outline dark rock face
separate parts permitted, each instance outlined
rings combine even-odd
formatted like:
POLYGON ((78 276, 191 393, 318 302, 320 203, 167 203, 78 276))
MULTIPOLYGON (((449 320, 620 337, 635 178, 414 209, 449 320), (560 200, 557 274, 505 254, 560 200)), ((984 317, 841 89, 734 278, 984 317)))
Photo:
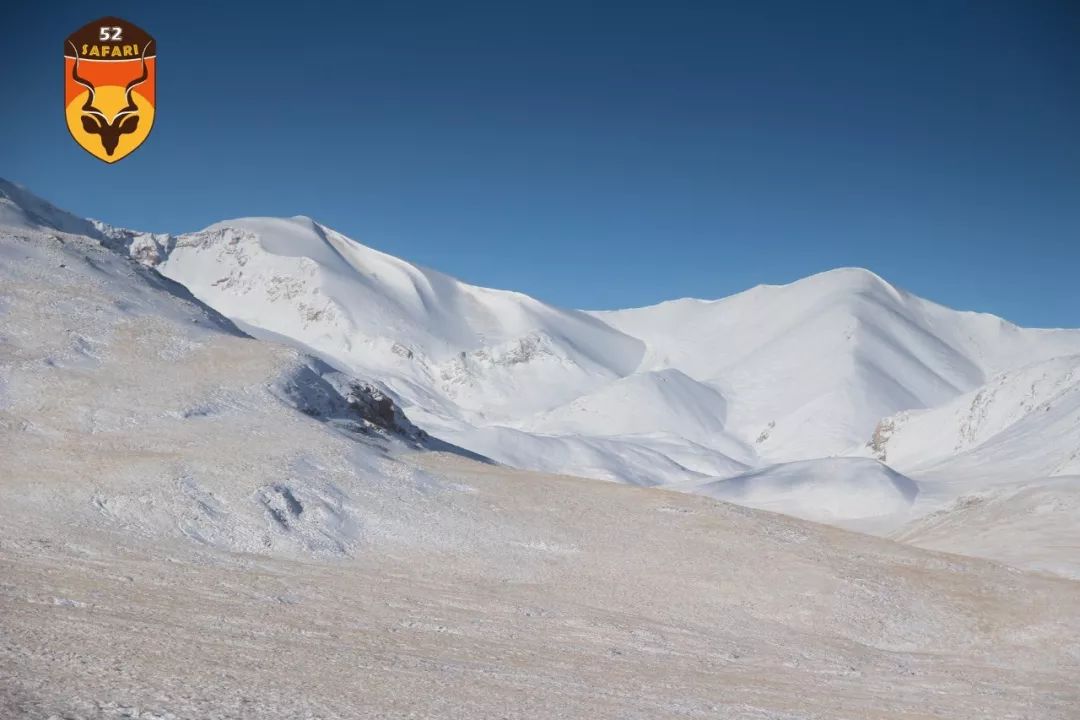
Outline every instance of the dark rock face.
POLYGON ((349 384, 345 398, 347 405, 351 412, 362 420, 386 431, 404 435, 410 438, 419 440, 424 439, 425 433, 414 426, 404 415, 391 398, 372 384, 355 381, 349 384))
POLYGON ((428 435, 413 424, 390 396, 373 383, 359 380, 334 370, 321 361, 307 358, 282 377, 272 389, 275 394, 294 408, 318 420, 332 424, 345 431, 366 435, 381 434, 393 436, 409 443, 422 443, 428 439, 428 435))
POLYGON ((305 357, 295 366, 280 377, 270 388, 271 393, 290 406, 314 419, 330 425, 351 438, 367 442, 385 440, 401 442, 411 447, 458 454, 480 462, 491 463, 490 459, 432 436, 414 425, 390 395, 372 382, 363 381, 335 370, 321 360, 305 357))

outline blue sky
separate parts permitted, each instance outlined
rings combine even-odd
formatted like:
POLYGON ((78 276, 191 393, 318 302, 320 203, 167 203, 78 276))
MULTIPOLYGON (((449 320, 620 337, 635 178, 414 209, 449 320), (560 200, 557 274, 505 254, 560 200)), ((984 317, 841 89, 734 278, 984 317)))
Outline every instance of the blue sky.
POLYGON ((1080 5, 1070 0, 859 2, 631 3, 272 3, 20 3, 0 10, 5 31, 4 107, 0 120, 0 174, 77 213, 140 229, 183 231, 243 215, 309 215, 367 244, 479 284, 522 290, 561 305, 591 308, 637 306, 681 296, 718 297, 764 282, 780 283, 836 266, 863 265, 911 291, 955 307, 990 311, 1027 325, 1080 327, 1080 5), (112 167, 76 147, 63 126, 61 95, 62 41, 72 30, 110 13, 148 29, 159 42, 158 115, 147 145, 112 167))

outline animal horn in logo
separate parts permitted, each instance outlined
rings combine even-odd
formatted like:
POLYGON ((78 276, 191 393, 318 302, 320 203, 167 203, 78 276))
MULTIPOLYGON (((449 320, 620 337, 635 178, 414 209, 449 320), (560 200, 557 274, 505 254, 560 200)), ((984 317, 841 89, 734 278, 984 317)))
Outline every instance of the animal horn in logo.
POLYGON ((143 47, 141 75, 127 84, 125 90, 125 105, 110 121, 95 105, 95 85, 78 75, 79 55, 74 44, 69 41, 75 53, 75 60, 72 72, 72 79, 90 92, 82 108, 81 120, 83 128, 87 133, 100 135, 103 148, 108 156, 113 156, 121 136, 135 132, 139 123, 138 108, 132 98, 132 92, 135 87, 145 82, 148 77, 146 54, 147 44, 143 47))

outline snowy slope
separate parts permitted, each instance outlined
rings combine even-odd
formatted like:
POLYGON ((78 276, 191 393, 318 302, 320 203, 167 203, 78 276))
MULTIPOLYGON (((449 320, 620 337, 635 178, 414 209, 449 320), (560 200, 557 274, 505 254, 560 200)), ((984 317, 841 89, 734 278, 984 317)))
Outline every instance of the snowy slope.
POLYGON ((667 369, 662 371, 636 373, 609 383, 564 405, 526 420, 521 427, 540 432, 583 434, 599 434, 607 436, 658 433, 669 433, 705 445, 728 443, 729 448, 744 459, 752 457, 750 452, 729 442, 725 434, 726 402, 722 395, 712 387, 693 380, 678 370, 667 369))
MULTIPOLYGON (((518 293, 477 287, 379 252, 304 217, 238 219, 179 236, 142 233, 79 220, 11 184, 3 184, 0 221, 14 227, 68 228, 157 269, 254 336, 290 344, 353 376, 365 377, 400 404, 419 427, 445 440, 511 466, 652 486, 711 487, 712 482, 783 463, 851 455, 876 456, 920 483, 917 507, 951 500, 994 471, 1004 481, 1076 471, 1076 444, 1071 405, 1059 404, 1024 421, 994 414, 976 428, 962 419, 985 384, 1016 376, 1016 393, 1032 381, 1038 393, 1053 395, 1057 380, 1035 381, 1016 369, 1048 363, 1046 373, 1061 375, 1080 352, 1080 330, 1024 330, 991 315, 954 311, 905 293, 865 269, 839 269, 781 286, 761 286, 718 301, 683 299, 641 309, 589 313, 558 308, 518 293), (878 452, 865 444, 889 422, 899 428, 878 452)), ((880 487, 880 472, 868 464, 857 474, 870 487, 880 487)), ((790 512, 813 515, 804 498, 792 501, 790 512)))
POLYGON ((0 178, 0 227, 24 231, 42 231, 53 230, 96 238, 101 238, 98 230, 92 221, 81 218, 59 209, 34 195, 21 186, 0 178))
POLYGON ((1009 473, 1026 472, 1032 477, 1070 474, 1080 471, 1080 355, 1068 355, 997 374, 984 385, 933 409, 905 412, 883 419, 876 428, 866 451, 900 470, 927 470, 944 465, 953 468, 982 466, 989 472, 1009 473))
POLYGON ((907 510, 918 495, 918 486, 910 479, 874 460, 857 458, 830 458, 779 464, 728 478, 680 488, 692 492, 727 501, 828 523, 893 515, 907 510))
MULTIPOLYGON (((0 718, 471 717, 617 717, 847 718, 869 703, 895 719, 919 715, 1066 718, 1076 705, 1080 626, 1080 586, 971 559, 951 557, 696 497, 516 471, 453 454, 428 452, 428 441, 378 389, 281 344, 252 340, 184 289, 108 247, 136 248, 144 261, 173 241, 104 228, 98 239, 33 222, 0 227, 0 678, 0 718)), ((666 383, 677 384, 671 399, 709 428, 722 428, 727 418, 686 377, 667 372, 623 385, 628 395, 664 403, 666 383)), ((632 448, 633 435, 614 435, 602 456, 610 463, 632 448)), ((654 446, 675 441, 643 435, 654 446)), ((602 393, 589 407, 605 410, 602 393)), ((620 431, 651 429, 631 422, 620 431)))
POLYGON ((645 350, 642 342, 617 331, 588 314, 556 308, 518 293, 475 287, 367 248, 306 218, 278 219, 261 218, 230 221, 169 240, 156 267, 256 336, 291 340, 347 371, 376 379, 396 397, 418 423, 440 437, 500 461, 520 467, 649 485, 741 471, 756 460, 753 451, 723 431, 723 397, 678 372, 634 374, 645 350), (575 424, 572 416, 591 402, 604 407, 585 425, 575 424))
POLYGON ((367 248, 309 219, 260 218, 231 221, 177 238, 157 270, 187 286, 196 296, 247 327, 290 338, 352 370, 381 375, 403 399, 426 404, 436 397, 440 407, 451 414, 514 417, 522 412, 544 409, 633 370, 640 358, 643 344, 610 328, 585 313, 557 309, 521 294, 475 287, 367 248))
POLYGON ((648 347, 643 367, 650 369, 677 368, 696 380, 715 386, 727 400, 728 424, 742 440, 753 443, 763 457, 775 462, 841 453, 865 440, 880 419, 901 409, 934 407, 982 384, 992 374, 1011 367, 1077 351, 1080 345, 1079 331, 1021 329, 994 316, 954 311, 905 293, 866 270, 841 268, 783 286, 761 286, 719 301, 679 300, 641 309, 593 313, 597 317, 628 334, 642 339, 648 347))
POLYGON ((669 434, 610 436, 535 433, 501 425, 483 426, 442 425, 432 422, 424 425, 440 438, 511 466, 644 486, 666 485, 743 472, 749 466, 714 448, 703 446, 669 434))
POLYGON ((185 289, 82 236, 23 228, 15 232, 0 228, 0 479, 6 527, 17 517, 35 517, 62 502, 71 510, 57 519, 77 533, 115 527, 145 538, 182 540, 228 551, 306 556, 347 554, 374 527, 407 536, 424 511, 421 502, 399 528, 380 514, 408 489, 431 481, 401 464, 392 454, 429 443, 389 401, 367 386, 289 348, 243 337, 226 319, 192 299, 185 289))
MULTIPOLYGON (((531 441, 504 429, 589 442, 588 454, 600 453, 592 439, 663 434, 677 438, 682 467, 738 471, 738 465, 719 463, 712 450, 742 466, 842 454, 865 441, 880 419, 901 410, 936 407, 979 385, 1000 369, 1080 350, 1080 332, 1023 330, 992 316, 956 312, 906 294, 865 270, 847 269, 825 273, 782 287, 760 287, 720 301, 683 300, 643 309, 589 314, 555 308, 517 293, 475 287, 372 250, 306 218, 235 220, 175 239, 158 268, 247 329, 292 339, 346 370, 379 378, 423 426, 430 426, 497 459, 535 469, 583 472, 595 477, 617 477, 626 460, 577 462, 553 468, 548 440, 531 441), (696 462, 687 443, 709 449, 696 462)), ((653 472, 652 485, 684 480, 654 463, 643 463, 632 472, 636 481, 653 472)))
POLYGON ((962 496, 948 506, 912 521, 891 536, 895 539, 922 547, 999 560, 1017 566, 1060 574, 1080 580, 1080 474, 1042 479, 1031 479, 1008 486, 999 486, 962 496))
POLYGON ((1076 576, 1080 573, 1076 559, 1080 541, 1080 526, 1077 522, 1077 495, 1080 484, 1080 356, 1069 355, 998 374, 985 385, 935 409, 898 414, 882 420, 869 443, 858 452, 881 458, 917 480, 921 493, 907 520, 881 528, 895 537, 932 548, 979 555, 1076 576))

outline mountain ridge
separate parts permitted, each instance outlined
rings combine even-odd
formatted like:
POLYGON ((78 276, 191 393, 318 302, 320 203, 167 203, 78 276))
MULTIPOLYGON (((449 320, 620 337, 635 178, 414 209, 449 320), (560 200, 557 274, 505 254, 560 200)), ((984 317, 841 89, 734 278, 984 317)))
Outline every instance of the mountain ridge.
MULTIPOLYGON (((1006 371, 1080 355, 1079 330, 1022 328, 992 314, 952 310, 897 288, 873 271, 845 266, 782 285, 760 285, 721 299, 682 298, 626 310, 584 311, 560 308, 518 292, 476 286, 363 245, 306 216, 224 220, 198 231, 174 235, 144 233, 79 219, 3 180, 0 184, 0 224, 82 233, 172 279, 253 336, 291 344, 324 360, 339 371, 366 379, 400 405, 421 429, 494 460, 529 469, 647 485, 701 487, 787 463, 812 462, 866 454, 882 421, 898 414, 931 411, 976 391, 1006 371)), ((1054 453, 1068 457, 1068 428, 1054 436, 1064 446, 1054 453)), ((919 501, 939 495, 923 491, 919 501)))

